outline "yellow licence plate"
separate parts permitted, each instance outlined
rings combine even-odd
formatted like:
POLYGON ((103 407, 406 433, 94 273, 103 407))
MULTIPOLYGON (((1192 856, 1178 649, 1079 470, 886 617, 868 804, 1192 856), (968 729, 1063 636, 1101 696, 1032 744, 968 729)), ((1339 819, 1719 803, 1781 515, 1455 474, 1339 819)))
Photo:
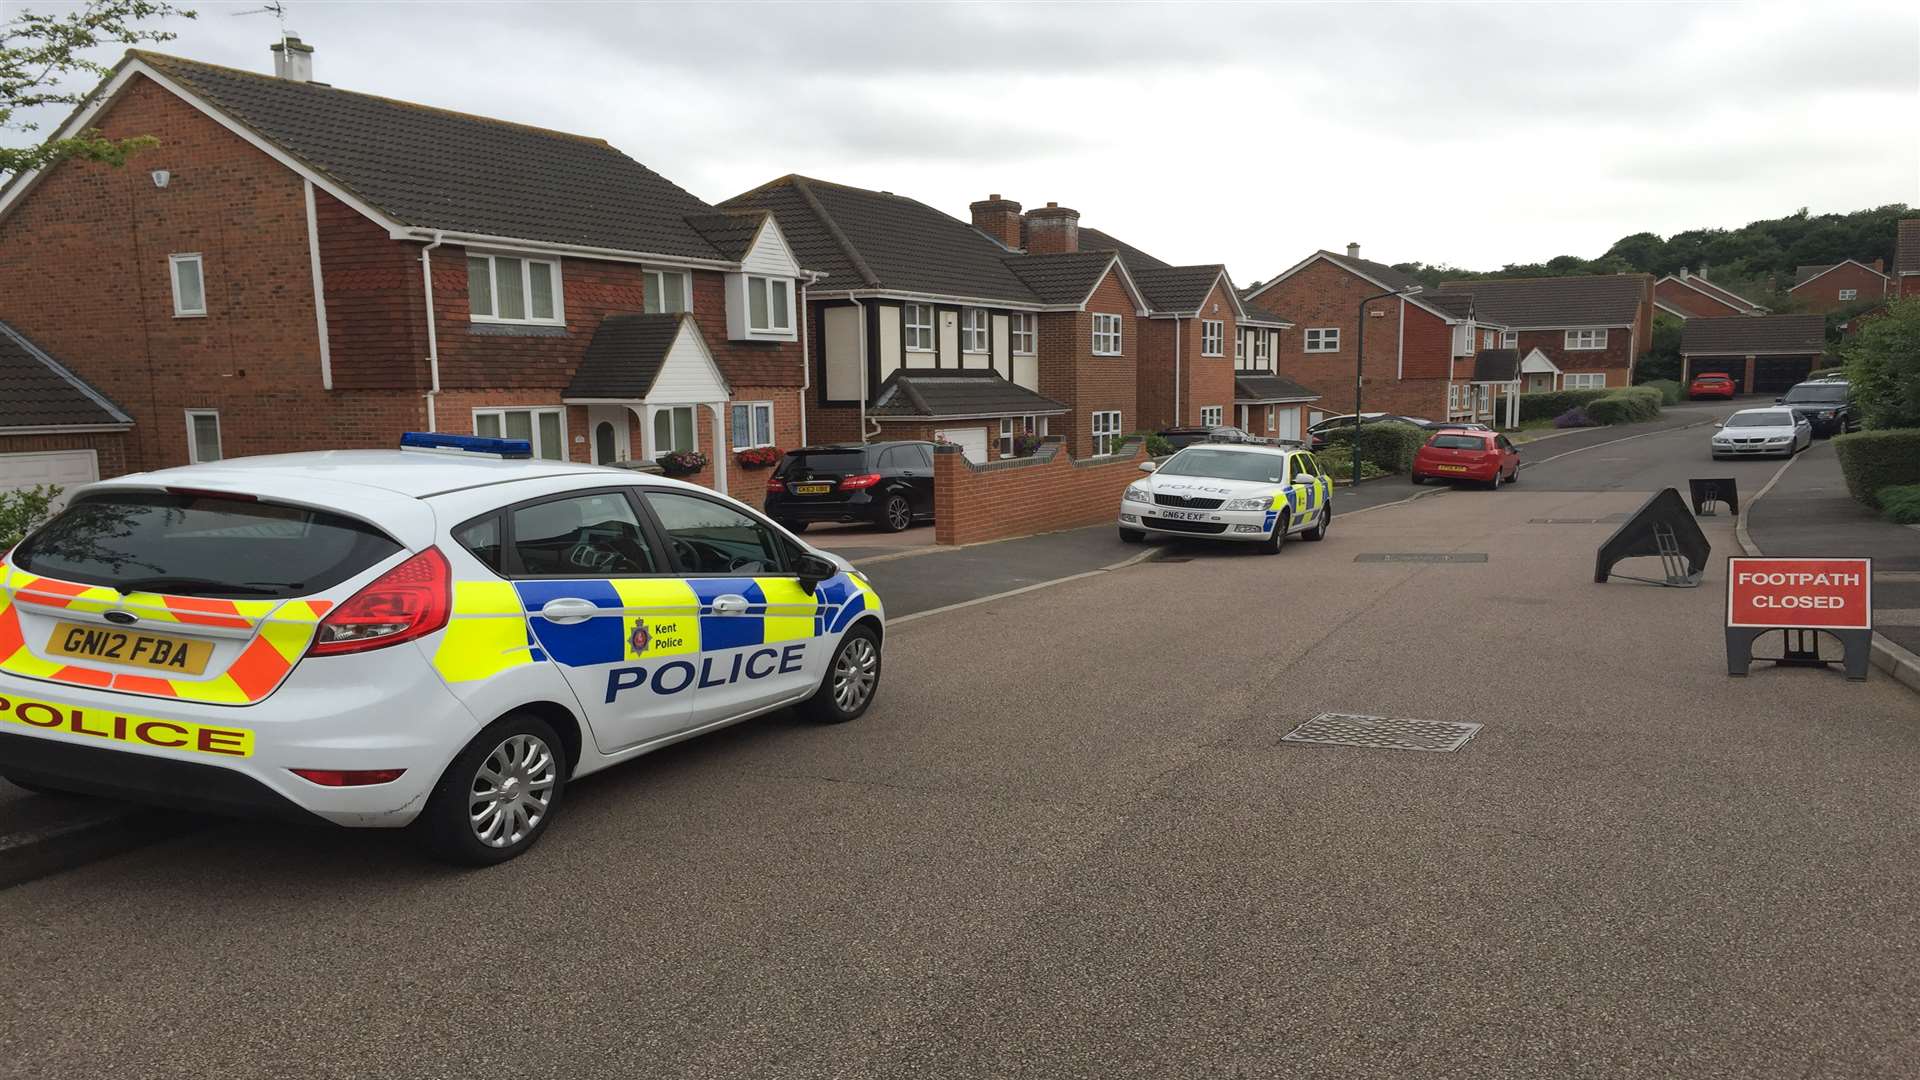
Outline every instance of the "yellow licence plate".
POLYGON ((806 495, 828 494, 832 489, 832 484, 816 483, 814 484, 800 484, 794 486, 795 494, 806 495))
POLYGON ((1452 465, 1440 465, 1435 467, 1440 471, 1461 472, 1468 471, 1466 466, 1452 465))
POLYGON ((200 675, 204 672, 212 652, 212 643, 141 632, 57 622, 48 643, 47 652, 56 656, 129 665, 183 674, 200 675))

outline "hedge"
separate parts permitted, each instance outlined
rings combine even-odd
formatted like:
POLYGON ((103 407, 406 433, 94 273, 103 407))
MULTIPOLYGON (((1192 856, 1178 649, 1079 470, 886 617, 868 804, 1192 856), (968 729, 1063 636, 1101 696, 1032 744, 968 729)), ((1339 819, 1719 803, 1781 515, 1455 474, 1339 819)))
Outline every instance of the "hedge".
POLYGON ((1676 405, 1681 403, 1683 398, 1682 388, 1676 380, 1651 380, 1641 385, 1647 388, 1656 389, 1660 391, 1662 398, 1662 403, 1666 405, 1676 405))
POLYGON ((1595 423, 1606 425, 1636 422, 1656 418, 1661 412, 1662 395, 1658 389, 1643 386, 1612 391, 1584 406, 1586 413, 1595 423))
POLYGON ((1886 487, 1877 492, 1877 498, 1888 519, 1900 524, 1920 524, 1920 484, 1886 487))
POLYGON ((1605 389, 1582 389, 1523 393, 1520 397, 1520 417, 1522 421, 1554 418, 1573 408, 1582 406, 1616 391, 1605 389))
POLYGON ((1371 463, 1388 472, 1401 473, 1409 471, 1415 455, 1432 433, 1426 429, 1399 422, 1379 422, 1362 425, 1358 441, 1358 450, 1363 463, 1371 463))
POLYGON ((1877 497, 1883 488, 1920 483, 1920 428, 1900 428, 1885 430, 1872 430, 1837 436, 1832 440, 1850 493, 1853 498, 1876 508, 1881 507, 1877 497))

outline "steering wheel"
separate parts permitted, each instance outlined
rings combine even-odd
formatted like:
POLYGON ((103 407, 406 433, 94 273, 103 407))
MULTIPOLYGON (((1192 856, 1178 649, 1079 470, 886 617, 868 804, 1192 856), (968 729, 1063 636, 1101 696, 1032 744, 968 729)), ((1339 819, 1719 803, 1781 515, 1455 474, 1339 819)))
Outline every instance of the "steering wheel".
POLYGON ((758 559, 743 556, 730 559, 728 572, 739 572, 751 570, 757 572, 763 568, 763 563, 758 559))
POLYGON ((669 542, 677 561, 690 572, 698 572, 704 568, 704 561, 700 556, 699 549, 689 542, 677 537, 669 537, 669 542))

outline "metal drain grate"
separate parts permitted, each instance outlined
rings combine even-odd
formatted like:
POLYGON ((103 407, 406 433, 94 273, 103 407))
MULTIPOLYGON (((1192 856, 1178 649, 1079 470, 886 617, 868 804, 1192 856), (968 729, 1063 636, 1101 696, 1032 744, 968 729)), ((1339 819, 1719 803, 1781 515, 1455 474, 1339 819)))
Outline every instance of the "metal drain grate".
POLYGON ((1357 563, 1486 563, 1489 556, 1485 553, 1379 553, 1362 553, 1355 556, 1353 561, 1357 563))
POLYGON ((1479 732, 1481 724, 1333 713, 1321 713, 1283 736, 1281 741, 1374 748, 1442 752, 1451 752, 1462 747, 1479 732))

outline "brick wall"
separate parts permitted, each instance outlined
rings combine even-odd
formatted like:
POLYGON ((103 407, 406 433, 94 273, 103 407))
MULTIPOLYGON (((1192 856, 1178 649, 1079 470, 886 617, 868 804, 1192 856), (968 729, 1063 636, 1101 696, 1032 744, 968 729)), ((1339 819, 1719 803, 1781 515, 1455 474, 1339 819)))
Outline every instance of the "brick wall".
POLYGON ((1600 350, 1567 350, 1565 330, 1523 330, 1518 333, 1518 350, 1523 359, 1537 347, 1564 373, 1600 372, 1605 374, 1605 386, 1616 387, 1630 385, 1631 368, 1635 355, 1633 348, 1634 330, 1623 327, 1612 327, 1607 330, 1606 347, 1600 350))
POLYGON ((1730 304, 1675 281, 1662 280, 1655 285, 1655 294, 1658 300, 1669 307, 1685 313, 1689 317, 1721 317, 1742 314, 1742 310, 1730 304))
POLYGON ((1122 454, 1081 461, 1072 460, 1060 443, 1051 441, 1032 457, 979 466, 966 461, 957 448, 940 447, 935 454, 935 540, 941 544, 966 544, 1116 521, 1121 495, 1128 484, 1140 478, 1139 463, 1146 459, 1142 443, 1129 444, 1122 454))
POLYGON ((1234 345, 1238 339, 1239 327, 1233 316, 1232 301, 1222 284, 1217 283, 1201 306, 1199 318, 1182 320, 1180 343, 1182 357, 1181 424, 1199 424, 1201 407, 1220 405, 1223 409, 1223 423, 1232 423, 1234 391, 1234 345), (1204 338, 1202 321, 1218 321, 1223 323, 1220 356, 1203 356, 1204 338))
POLYGON ((1111 271, 1094 291, 1085 311, 1043 313, 1038 317, 1040 393, 1070 407, 1068 415, 1053 418, 1049 431, 1064 438, 1068 451, 1077 456, 1090 456, 1092 447, 1091 412, 1116 410, 1122 413, 1121 431, 1138 430, 1137 393, 1137 362, 1142 320, 1135 317, 1133 303, 1115 271, 1111 271), (1092 317, 1094 313, 1119 314, 1122 322, 1122 351, 1118 356, 1095 356, 1092 352, 1092 317))
MULTIPOLYGON (((1322 395, 1316 407, 1330 414, 1351 410, 1357 352, 1356 330, 1360 300, 1383 290, 1322 259, 1264 291, 1253 302, 1261 307, 1283 313, 1296 324, 1282 336, 1276 372, 1322 395), (1338 351, 1309 353, 1304 350, 1307 329, 1337 327, 1342 332, 1338 351)), ((1401 301, 1386 298, 1368 305, 1383 316, 1366 318, 1364 406, 1368 411, 1392 411, 1434 416, 1445 407, 1445 371, 1451 348, 1451 338, 1444 335, 1434 342, 1408 341, 1406 359, 1410 373, 1432 370, 1437 376, 1399 385, 1401 301)))
POLYGON ((1799 301, 1802 311, 1823 314, 1864 301, 1881 299, 1888 289, 1886 279, 1855 263, 1847 263, 1791 290, 1790 294, 1799 301), (1838 294, 1845 289, 1856 290, 1855 299, 1842 300, 1838 294))
POLYGON ((1177 324, 1183 337, 1188 320, 1158 319, 1138 319, 1139 352, 1137 367, 1136 406, 1139 415, 1132 427, 1155 431, 1177 425, 1174 410, 1174 341, 1177 324))

